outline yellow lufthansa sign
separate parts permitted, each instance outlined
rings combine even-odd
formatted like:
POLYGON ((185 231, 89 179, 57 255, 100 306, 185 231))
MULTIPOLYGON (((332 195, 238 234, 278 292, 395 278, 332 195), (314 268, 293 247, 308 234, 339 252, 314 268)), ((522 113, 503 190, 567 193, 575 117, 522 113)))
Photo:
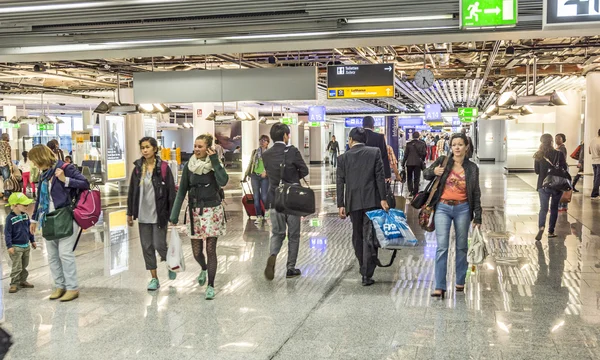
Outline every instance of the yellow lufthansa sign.
POLYGON ((395 95, 395 91, 393 86, 357 86, 353 87, 328 88, 328 99, 354 99, 377 98, 384 98, 388 97, 393 98, 395 95))
POLYGON ((114 163, 110 163, 107 165, 108 169, 107 174, 107 179, 110 180, 121 179, 126 177, 126 166, 125 162, 116 162, 114 163))

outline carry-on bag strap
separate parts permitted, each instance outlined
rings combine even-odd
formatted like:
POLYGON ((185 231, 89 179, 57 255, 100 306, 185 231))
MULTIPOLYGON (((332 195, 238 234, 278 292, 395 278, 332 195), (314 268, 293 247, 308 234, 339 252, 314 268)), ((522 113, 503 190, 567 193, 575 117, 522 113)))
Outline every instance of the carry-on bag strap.
MULTIPOLYGON (((439 186, 440 181, 442 176, 437 176, 435 180, 426 204, 426 206, 429 206, 435 195, 439 186)), ((448 162, 449 160, 449 156, 446 156, 443 162, 442 166, 445 171, 448 162)))

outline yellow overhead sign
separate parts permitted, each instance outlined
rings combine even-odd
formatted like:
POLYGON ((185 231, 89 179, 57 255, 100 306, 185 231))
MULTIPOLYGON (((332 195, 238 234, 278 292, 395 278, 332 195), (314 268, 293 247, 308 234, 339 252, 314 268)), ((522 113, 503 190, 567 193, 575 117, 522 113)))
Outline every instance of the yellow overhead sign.
POLYGON ((395 95, 394 86, 356 86, 352 87, 348 87, 328 88, 328 99, 354 99, 377 98, 394 97, 395 95))

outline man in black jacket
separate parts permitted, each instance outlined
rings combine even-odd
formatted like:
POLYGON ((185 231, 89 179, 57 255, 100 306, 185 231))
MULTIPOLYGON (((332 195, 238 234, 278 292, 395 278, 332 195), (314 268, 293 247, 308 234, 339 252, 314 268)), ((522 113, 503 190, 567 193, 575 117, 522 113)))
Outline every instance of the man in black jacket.
POLYGON ((421 172, 424 167, 425 160, 427 156, 427 146, 425 142, 420 139, 420 132, 414 132, 412 136, 413 140, 407 143, 404 157, 402 167, 407 169, 407 179, 409 194, 414 197, 419 191, 421 172))
POLYGON ((335 167, 337 166, 337 159, 339 152, 339 144, 336 140, 336 139, 335 135, 333 135, 331 140, 328 145, 326 150, 330 153, 332 166, 335 167))
POLYGON ((288 257, 286 278, 293 278, 301 275, 301 271, 295 267, 299 249, 301 217, 277 212, 272 205, 275 197, 275 192, 281 181, 290 184, 299 184, 301 179, 307 176, 309 171, 300 152, 296 147, 287 145, 290 137, 290 130, 288 126, 278 122, 271 127, 270 135, 275 144, 263 153, 262 158, 270 185, 268 196, 268 205, 270 212, 272 234, 270 241, 270 254, 264 274, 269 281, 274 279, 276 259, 287 233, 288 239, 288 257), (282 177, 280 168, 284 164, 282 177))
POLYGON ((386 198, 386 189, 382 158, 379 149, 365 146, 367 132, 362 128, 354 128, 350 133, 350 150, 339 157, 337 175, 337 202, 340 218, 345 219, 349 214, 353 226, 352 243, 359 263, 363 286, 371 286, 374 282, 372 278, 376 267, 377 250, 367 240, 371 233, 370 229, 371 223, 365 212, 375 209, 383 208, 386 212, 389 208, 386 198))
POLYGON ((363 126, 366 133, 367 138, 365 144, 366 146, 379 148, 381 155, 383 163, 383 167, 386 181, 387 180, 388 182, 391 178, 391 170, 390 165, 385 138, 383 134, 379 134, 374 132, 374 118, 370 116, 366 116, 363 120, 363 126))

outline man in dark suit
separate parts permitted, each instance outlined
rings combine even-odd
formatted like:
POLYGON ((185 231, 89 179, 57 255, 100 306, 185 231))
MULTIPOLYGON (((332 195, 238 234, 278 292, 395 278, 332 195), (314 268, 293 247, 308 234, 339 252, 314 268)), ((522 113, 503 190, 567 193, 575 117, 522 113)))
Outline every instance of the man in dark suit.
POLYGON ((267 200, 270 214, 272 234, 270 241, 270 254, 264 274, 269 281, 274 279, 276 259, 287 233, 288 241, 288 257, 286 278, 293 278, 301 275, 301 271, 295 267, 299 249, 301 217, 277 212, 272 205, 275 197, 275 192, 281 181, 288 184, 299 184, 301 179, 307 176, 309 171, 300 152, 296 147, 287 145, 290 137, 290 128, 286 125, 278 122, 272 126, 270 133, 274 145, 263 153, 262 158, 270 185, 267 200), (284 164, 283 178, 281 174, 281 164, 284 164))
POLYGON ((368 238, 371 234, 371 223, 365 212, 382 208, 388 212, 389 208, 386 198, 385 179, 381 154, 379 149, 365 146, 367 139, 367 131, 362 128, 354 128, 350 133, 350 149, 338 158, 337 181, 337 202, 340 218, 345 219, 346 215, 350 216, 353 227, 352 241, 356 256, 359 262, 363 286, 369 286, 374 283, 373 276, 376 266, 375 259, 377 255, 377 249, 373 247, 368 238))
POLYGON ((363 120, 363 126, 366 133, 367 138, 365 144, 366 146, 379 148, 381 155, 383 163, 383 167, 386 180, 391 180, 391 170, 390 165, 385 138, 384 134, 379 134, 374 132, 374 125, 375 121, 372 116, 366 116, 363 120))
POLYGON ((402 168, 407 168, 407 177, 408 189, 410 196, 415 196, 419 192, 420 186, 421 173, 424 168, 427 155, 427 146, 425 142, 420 139, 420 132, 414 132, 411 141, 407 143, 403 161, 402 168))

